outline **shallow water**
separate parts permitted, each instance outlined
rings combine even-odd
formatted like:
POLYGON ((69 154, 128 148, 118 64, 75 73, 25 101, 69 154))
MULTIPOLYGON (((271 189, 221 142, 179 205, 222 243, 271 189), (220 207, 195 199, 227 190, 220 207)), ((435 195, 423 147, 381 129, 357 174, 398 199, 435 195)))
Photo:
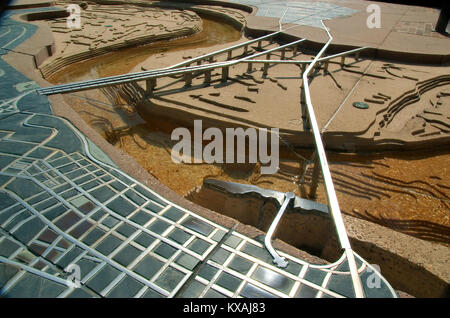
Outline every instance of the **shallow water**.
POLYGON ((184 38, 154 43, 137 47, 126 48, 71 65, 53 74, 47 80, 54 84, 60 84, 123 74, 130 72, 134 67, 148 58, 155 54, 169 51, 172 52, 189 49, 206 47, 236 41, 240 39, 241 35, 240 31, 228 24, 216 21, 208 18, 202 17, 203 23, 203 31, 195 35, 184 38))
MULTIPOLYGON (((445 151, 440 153, 422 154, 413 153, 360 156, 338 155, 328 154, 331 169, 340 205, 343 212, 381 224, 420 238, 450 244, 449 226, 450 188, 449 179, 450 155, 445 151)), ((289 150, 281 153, 280 172, 270 176, 261 176, 254 165, 196 164, 176 164, 171 160, 170 151, 171 142, 169 132, 177 126, 176 122, 170 122, 156 118, 147 118, 145 123, 124 116, 116 111, 98 104, 94 105, 67 93, 64 98, 81 116, 87 122, 106 138, 106 131, 113 129, 115 138, 109 141, 117 147, 133 156, 141 166, 167 186, 181 195, 186 195, 191 189, 202 185, 204 177, 214 177, 235 182, 248 183, 285 192, 290 191, 303 195, 308 192, 308 185, 311 178, 312 169, 308 170, 303 188, 298 185, 299 177, 302 173, 302 162, 289 150)), ((188 49, 205 47, 240 40, 241 33, 228 24, 204 18, 204 31, 196 35, 181 39, 121 50, 69 66, 55 74, 49 80, 53 83, 65 83, 127 73, 150 56, 164 52, 168 53, 188 49)), ((97 90, 86 92, 83 96, 104 101, 105 97, 97 90)), ((321 184, 317 194, 317 200, 326 204, 326 196, 321 184)), ((208 202, 196 202, 207 207, 208 202)), ((195 194, 188 197, 195 202, 195 194)), ((310 151, 302 154, 309 157, 310 151)))

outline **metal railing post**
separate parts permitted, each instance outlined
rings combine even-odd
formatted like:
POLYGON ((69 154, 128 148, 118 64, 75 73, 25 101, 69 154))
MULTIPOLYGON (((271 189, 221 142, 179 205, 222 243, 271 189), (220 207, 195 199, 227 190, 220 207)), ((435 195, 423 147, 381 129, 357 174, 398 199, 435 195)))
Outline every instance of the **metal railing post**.
POLYGON ((247 69, 247 73, 251 73, 253 70, 251 61, 250 63, 249 61, 247 69))
POLYGON ((185 86, 191 86, 192 84, 192 82, 193 76, 191 72, 187 72, 189 73, 185 73, 184 76, 185 86))
POLYGON ((316 196, 318 185, 321 170, 320 169, 320 163, 316 152, 314 153, 314 157, 313 164, 314 164, 311 182, 311 185, 309 195, 310 198, 315 198, 316 196))
POLYGON ((229 67, 227 66, 228 67, 223 67, 222 69, 222 73, 221 80, 222 82, 226 82, 228 80, 229 74, 229 67))
POLYGON ((323 68, 325 73, 328 72, 329 60, 326 60, 323 65, 324 65, 323 68))
POLYGON ((266 76, 268 75, 268 73, 269 63, 267 62, 263 64, 263 74, 261 75, 266 76))
POLYGON ((211 72, 212 72, 211 70, 207 70, 205 73, 204 84, 209 85, 211 82, 211 72))
POLYGON ((146 93, 145 93, 147 97, 152 97, 153 95, 153 91, 156 86, 156 78, 153 78, 146 80, 146 93))

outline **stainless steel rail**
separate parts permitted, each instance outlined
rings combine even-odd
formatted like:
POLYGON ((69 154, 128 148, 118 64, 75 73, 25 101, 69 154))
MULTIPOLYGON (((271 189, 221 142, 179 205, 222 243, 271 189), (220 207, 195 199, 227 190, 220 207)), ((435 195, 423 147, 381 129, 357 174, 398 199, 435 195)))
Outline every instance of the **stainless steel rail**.
POLYGON ((218 68, 229 67, 244 61, 250 60, 259 56, 289 47, 305 41, 305 39, 300 39, 280 46, 242 58, 242 59, 194 66, 174 69, 165 69, 141 72, 118 76, 105 77, 101 79, 85 81, 68 84, 58 85, 50 87, 37 89, 38 94, 48 95, 71 92, 104 87, 138 81, 142 81, 150 79, 183 74, 199 71, 205 71, 218 68))
MULTIPOLYGON (((309 64, 313 61, 311 60, 251 60, 251 63, 263 63, 284 64, 309 64)), ((344 57, 348 55, 362 51, 369 48, 370 47, 361 47, 359 48, 358 48, 328 56, 324 57, 318 59, 317 62, 323 62, 328 61, 334 58, 340 57, 344 57)), ((248 63, 249 61, 242 59, 241 60, 237 60, 239 64, 240 63, 248 63)))
MULTIPOLYGON (((206 71, 218 68, 227 67, 242 63, 284 64, 310 64, 312 60, 253 60, 260 56, 270 54, 271 52, 278 51, 305 41, 307 39, 301 39, 296 41, 274 48, 257 53, 240 59, 234 60, 180 68, 174 68, 178 65, 185 65, 190 64, 197 59, 197 58, 165 68, 122 75, 112 76, 98 79, 59 85, 37 89, 38 93, 44 95, 50 95, 62 93, 73 92, 98 88, 126 83, 182 74, 191 73, 197 71, 206 71)), ((324 62, 337 57, 345 58, 345 56, 355 53, 357 54, 361 51, 369 47, 362 47, 328 56, 319 58, 317 62, 324 62)), ((226 50, 220 50, 204 56, 212 56, 226 50)), ((269 36, 265 36, 248 42, 253 42, 269 36)))
MULTIPOLYGON (((196 62, 202 60, 231 51, 235 49, 255 43, 264 40, 268 38, 273 37, 280 33, 280 30, 261 37, 254 39, 223 49, 209 53, 199 57, 196 57, 168 67, 148 71, 138 72, 127 74, 112 76, 88 81, 93 84, 97 82, 101 82, 105 79, 125 79, 131 76, 140 74, 144 75, 145 74, 150 74, 157 73, 161 71, 173 69, 182 67, 196 62)), ((56 85, 58 87, 68 87, 77 83, 71 83, 67 84, 56 85)))
POLYGON ((327 196, 329 209, 334 222, 341 247, 346 255, 354 287, 355 296, 359 298, 364 297, 363 289, 357 269, 355 258, 347 234, 340 209, 337 198, 327 160, 320 132, 312 104, 310 95, 308 74, 314 67, 333 39, 328 29, 322 22, 322 24, 329 38, 327 42, 322 48, 309 65, 303 74, 303 84, 308 117, 314 137, 316 148, 316 154, 318 158, 323 176, 324 183, 327 196))
MULTIPOLYGON (((310 64, 312 60, 253 60, 262 55, 266 55, 272 52, 284 49, 291 46, 299 44, 307 39, 301 39, 296 41, 285 44, 278 47, 267 50, 236 60, 213 63, 203 65, 199 65, 181 68, 170 67, 156 70, 140 72, 123 75, 111 76, 98 79, 46 87, 37 89, 38 94, 49 95, 80 91, 133 82, 141 81, 163 77, 184 74, 199 71, 206 71, 218 68, 230 67, 237 64, 244 63, 282 64, 310 64)), ((317 62, 323 62, 338 57, 344 57, 350 54, 357 53, 368 48, 362 47, 356 49, 320 58, 317 62)))
POLYGON ((258 38, 254 39, 232 46, 216 51, 197 57, 191 59, 171 66, 171 68, 181 67, 187 65, 216 56, 225 53, 227 53, 233 50, 250 45, 275 36, 281 33, 283 31, 278 31, 271 33, 258 38))
MULTIPOLYGON (((272 37, 280 33, 279 31, 254 39, 244 42, 228 48, 212 52, 202 56, 193 58, 171 66, 159 69, 152 70, 125 74, 107 77, 88 81, 93 84, 98 82, 99 83, 106 79, 125 79, 131 76, 136 75, 140 75, 158 73, 158 72, 173 69, 182 67, 210 57, 212 57, 241 47, 247 45, 272 37)), ((69 87, 77 83, 71 83, 67 84, 63 84, 52 87, 61 87, 59 88, 69 87)))

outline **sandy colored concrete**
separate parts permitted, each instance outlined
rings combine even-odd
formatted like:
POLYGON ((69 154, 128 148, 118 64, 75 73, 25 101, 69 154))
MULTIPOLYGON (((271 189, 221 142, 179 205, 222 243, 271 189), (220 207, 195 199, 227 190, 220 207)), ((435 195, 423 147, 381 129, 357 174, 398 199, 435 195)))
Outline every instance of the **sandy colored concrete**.
MULTIPOLYGON (((331 62, 327 72, 323 69, 315 74, 311 89, 314 106, 321 111, 316 114, 320 126, 324 132, 324 139, 328 149, 351 151, 365 151, 373 148, 388 150, 425 147, 429 141, 436 145, 449 143, 446 126, 440 130, 418 134, 414 124, 406 125, 402 132, 385 133, 385 128, 377 125, 388 110, 390 102, 415 87, 415 83, 449 73, 449 66, 435 67, 431 66, 409 65, 404 62, 396 62, 386 68, 386 62, 367 59, 357 60, 348 56, 345 68, 340 67, 338 58, 331 62), (380 93, 389 95, 392 100, 383 100, 382 104, 369 102, 369 110, 358 110, 351 105, 357 101, 373 100, 373 95, 380 93), (328 91, 326 95, 321 94, 324 88, 328 91)), ((219 81, 221 69, 217 69, 213 74, 214 85, 165 97, 152 101, 150 114, 182 118, 187 125, 194 118, 202 118, 213 126, 223 126, 223 122, 255 127, 280 127, 282 135, 295 146, 312 147, 311 135, 305 132, 298 114, 300 99, 300 72, 298 67, 291 65, 277 65, 270 68, 268 78, 263 78, 260 64, 255 64, 251 74, 258 82, 241 78, 246 72, 247 64, 241 64, 230 68, 230 80, 240 80, 222 86, 219 81), (286 105, 283 113, 277 109, 279 104, 286 105), (221 91, 220 96, 212 96, 218 87, 221 91), (279 93, 273 94, 273 89, 279 93), (247 100, 239 99, 244 96, 247 100)), ((393 21, 409 19, 417 9, 406 6, 393 6, 382 7, 384 25, 381 29, 356 28, 355 32, 341 31, 351 23, 362 24, 366 18, 361 6, 349 1, 349 6, 360 11, 351 17, 328 20, 327 23, 337 23, 333 45, 353 46, 349 41, 358 41, 364 36, 372 42, 363 44, 373 46, 394 33, 409 44, 417 46, 409 33, 395 31, 396 25, 393 21), (340 35, 352 34, 352 39, 339 39, 340 35)), ((100 44, 91 43, 95 37, 84 34, 68 34, 66 29, 57 25, 63 20, 53 21, 57 53, 40 68, 45 77, 66 65, 112 49, 107 45, 96 50, 92 47, 100 44), (81 43, 79 37, 86 41, 86 46, 81 43)), ((133 71, 166 67, 188 58, 202 55, 207 51, 194 49, 150 59, 135 67, 133 71)), ((325 32, 317 28, 301 26, 287 32, 292 36, 304 37, 301 33, 306 27, 310 41, 326 41, 325 32)), ((263 29, 269 25, 274 30, 273 18, 257 17, 251 14, 247 19, 247 28, 263 29)), ((431 41, 434 45, 427 45, 427 56, 439 56, 432 52, 434 47, 442 41, 450 43, 448 39, 434 32, 429 36, 422 36, 427 41, 431 41)), ((183 83, 161 78, 156 86, 183 90, 183 83)), ((287 58, 299 60, 313 58, 308 52, 309 44, 301 44, 300 51, 305 48, 305 52, 294 57, 287 54, 287 58)), ((431 21, 435 16, 435 10, 426 9, 423 19, 411 18, 415 22, 431 21)), ((225 15, 232 14, 235 19, 243 19, 233 9, 213 9, 225 15)), ((398 121, 406 123, 406 119, 398 119, 406 116, 410 117, 417 114, 397 112, 398 121)), ((97 6, 85 15, 91 16, 97 10, 110 10, 97 6)), ((227 46, 223 45, 209 48, 209 52, 227 46)), ((192 85, 202 84, 202 75, 192 85)), ((270 58, 276 59, 281 57, 277 51, 270 58)), ((400 53, 408 55, 414 51, 408 50, 400 53)), ((206 10, 204 6, 198 5, 196 9, 206 10)), ((423 98, 417 103, 428 104, 423 98)), ((218 60, 224 60, 227 56, 221 56, 218 60)), ((87 22, 89 31, 92 22, 87 22)), ((100 41, 109 41, 107 36, 100 41)), ((266 48, 275 47, 267 43, 266 48)), ((445 115, 440 121, 446 122, 445 115)), ((151 12, 161 9, 151 8, 151 12)), ((119 21, 113 17, 111 21, 119 21)))
MULTIPOLYGON (((404 31, 400 27, 406 23, 419 22, 424 25, 430 23, 434 26, 440 13, 438 9, 401 5, 389 3, 352 0, 343 2, 330 0, 329 2, 359 11, 351 16, 325 21, 326 26, 330 28, 334 40, 333 46, 348 46, 352 47, 367 46, 377 49, 377 57, 388 58, 396 56, 401 59, 418 62, 426 60, 433 63, 442 63, 450 59, 450 42, 447 37, 436 32, 421 34, 416 29, 404 31), (369 14, 365 10, 369 4, 376 4, 380 6, 381 12, 381 28, 369 29, 366 24, 369 14)), ((325 43, 327 38, 320 34, 316 28, 305 26, 300 26, 286 32, 295 36, 304 38, 317 43, 325 43)), ((247 20, 249 29, 268 30, 274 30, 278 24, 277 19, 271 18, 262 18, 254 16, 247 20)))
POLYGON ((55 54, 47 60, 41 67, 43 74, 47 76, 70 64, 115 50, 126 47, 135 46, 145 43, 166 39, 191 35, 201 31, 202 26, 200 17, 192 11, 164 10, 158 8, 144 9, 140 7, 114 7, 91 4, 81 11, 80 29, 67 27, 67 18, 51 19, 47 20, 53 33, 55 44, 55 54))
MULTIPOLYGON (((395 133, 387 133, 387 126, 380 127, 379 123, 397 98, 416 88, 423 81, 448 74, 450 66, 439 66, 416 65, 366 59, 356 60, 352 57, 348 57, 344 69, 339 64, 339 59, 335 59, 328 67, 327 72, 322 68, 316 73, 310 86, 310 90, 319 126, 324 132, 324 139, 328 149, 341 150, 353 152, 377 149, 394 149, 425 148, 430 141, 443 145, 448 143, 448 136, 445 124, 437 134, 417 134, 414 127, 405 125, 410 118, 420 114, 424 107, 429 107, 430 100, 417 93, 416 112, 407 111, 395 113, 398 130, 389 126, 389 131, 395 133), (369 109, 357 109, 352 104, 358 101, 369 103, 369 109), (373 97, 381 93, 391 98, 387 99, 373 97)), ((185 125, 191 126, 194 118, 202 118, 208 125, 220 127, 232 124, 247 127, 279 127, 282 135, 295 146, 312 146, 311 135, 304 130, 303 121, 299 118, 301 74, 299 67, 292 65, 277 65, 270 68, 267 77, 263 77, 262 64, 254 64, 252 73, 247 74, 247 64, 241 64, 230 67, 228 84, 221 83, 221 69, 216 69, 213 73, 213 82, 211 86, 202 87, 204 76, 200 75, 191 83, 195 90, 185 90, 183 80, 158 79, 156 92, 172 89, 181 90, 175 95, 162 96, 152 99, 150 104, 142 108, 143 112, 180 118, 185 125), (278 106, 283 104, 283 112, 278 106)), ((205 51, 193 50, 179 52, 156 59, 151 58, 135 68, 135 72, 143 69, 150 70, 169 66, 188 57, 201 56, 205 51)), ((444 79, 434 88, 430 88, 429 94, 436 95, 450 83, 444 79)), ((313 57, 308 54, 299 54, 293 58, 299 60, 308 60, 313 57)), ((280 59, 280 52, 272 54, 271 59, 280 59)), ((448 122, 444 115, 440 115, 442 123, 448 122)), ((222 61, 226 59, 226 54, 217 58, 222 61)), ((218 50, 225 46, 217 46, 210 50, 218 50)), ((275 47, 267 42, 265 48, 275 47)), ((288 51, 287 58, 292 58, 292 53, 288 51)), ((235 57, 243 53, 236 50, 235 57)), ((411 105, 405 104, 406 109, 411 109, 411 105)))
MULTIPOLYGON (((368 259, 372 255, 379 255, 374 259, 383 259, 388 252, 409 260, 413 267, 418 266, 418 271, 424 270, 425 274, 431 272, 434 276, 439 277, 448 282, 448 277, 445 277, 448 266, 448 248, 428 242, 421 241, 417 243, 409 237, 385 228, 381 231, 378 227, 364 221, 346 218, 346 224, 349 224, 349 234, 353 237, 357 237, 363 247, 376 246, 376 252, 370 253, 371 249, 367 249, 369 257, 360 254, 368 259), (368 226, 374 230, 368 233, 368 226), (429 264, 424 262, 425 259, 430 260, 429 264), (410 245, 411 241, 415 243, 410 245)), ((225 217, 194 204, 182 198, 163 185, 140 167, 132 157, 118 150, 103 139, 82 120, 69 106, 64 103, 60 97, 56 96, 50 98, 54 109, 57 114, 70 119, 73 123, 105 151, 126 172, 135 177, 147 185, 167 196, 167 198, 217 222, 228 226, 235 225, 237 221, 225 217)), ((20 64, 20 60, 24 58, 22 54, 20 59, 11 55, 10 63, 16 66, 43 86, 49 84, 39 79, 39 74, 20 64)), ((444 290, 437 284, 430 289, 434 292, 440 292, 444 290)), ((238 228, 247 229, 248 233, 252 231, 258 231, 240 224, 238 228)), ((350 74, 348 83, 355 82, 358 78, 350 74)), ((265 79, 265 84, 275 86, 277 82, 265 79)), ((392 263, 393 268, 398 269, 402 268, 401 263, 392 263)), ((274 74, 276 67, 269 71, 270 78, 275 78, 274 74)), ((228 98, 235 100, 235 96, 230 95, 228 98)), ((332 108, 327 115, 333 113, 332 108)), ((327 116, 325 116, 320 120, 324 121, 327 116)), ((357 240, 354 246, 359 246, 357 240)), ((281 87, 277 85, 279 89, 285 91, 281 87)), ((409 279, 402 276, 402 280, 409 279)), ((190 55, 188 51, 183 54, 190 55)), ((314 83, 320 82, 315 79, 314 83)))

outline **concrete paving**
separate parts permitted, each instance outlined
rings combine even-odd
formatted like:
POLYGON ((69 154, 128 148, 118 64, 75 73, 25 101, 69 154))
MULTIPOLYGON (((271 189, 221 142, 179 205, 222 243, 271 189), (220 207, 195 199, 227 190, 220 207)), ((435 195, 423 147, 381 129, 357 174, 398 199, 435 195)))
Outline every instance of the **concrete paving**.
POLYGON ((310 42, 325 43, 327 39, 323 31, 319 28, 321 18, 332 32, 333 38, 333 47, 356 47, 367 46, 376 49, 376 56, 380 58, 392 58, 398 60, 419 62, 442 63, 450 61, 450 44, 449 37, 433 31, 441 11, 437 9, 378 2, 352 0, 305 1, 276 1, 268 3, 262 0, 232 0, 229 1, 244 4, 254 7, 256 12, 247 19, 247 28, 258 30, 277 30, 279 26, 279 21, 287 28, 297 26, 285 32, 298 37, 307 38, 310 42), (379 7, 380 11, 379 27, 370 28, 372 10, 367 11, 369 5, 375 5, 379 7))

